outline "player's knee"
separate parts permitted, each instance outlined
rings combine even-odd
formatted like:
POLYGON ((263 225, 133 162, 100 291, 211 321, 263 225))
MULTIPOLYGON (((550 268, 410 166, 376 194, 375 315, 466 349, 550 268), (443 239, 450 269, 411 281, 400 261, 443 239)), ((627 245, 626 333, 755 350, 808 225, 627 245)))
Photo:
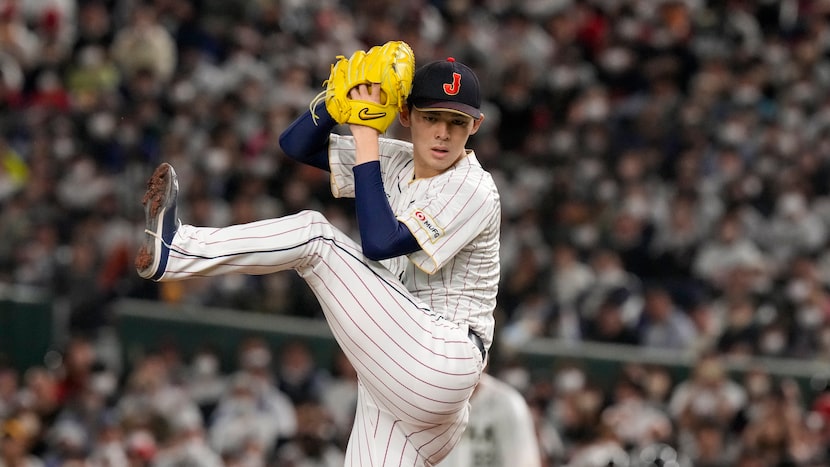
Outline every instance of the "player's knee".
POLYGON ((321 212, 314 210, 302 210, 297 215, 306 219, 306 222, 310 225, 314 226, 318 226, 322 228, 326 228, 331 225, 328 220, 321 212))
POLYGON ((334 226, 330 222, 321 212, 313 210, 303 210, 296 215, 304 219, 304 222, 308 227, 311 232, 311 236, 317 236, 327 238, 333 238, 335 230, 334 226))

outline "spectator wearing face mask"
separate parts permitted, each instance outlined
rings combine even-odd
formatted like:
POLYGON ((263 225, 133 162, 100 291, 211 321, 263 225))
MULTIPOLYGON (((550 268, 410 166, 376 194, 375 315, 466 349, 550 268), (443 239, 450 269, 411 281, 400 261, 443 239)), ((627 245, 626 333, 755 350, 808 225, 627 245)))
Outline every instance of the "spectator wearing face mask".
POLYGON ((209 421, 211 415, 228 384, 226 375, 222 373, 219 358, 215 350, 207 347, 195 351, 188 367, 184 381, 185 388, 199 408, 204 418, 209 421))
POLYGON ((701 355, 694 366, 690 377, 676 386, 671 394, 668 407, 668 412, 673 421, 677 424, 679 440, 682 447, 690 442, 694 427, 707 420, 711 420, 728 427, 747 403, 747 397, 746 390, 738 383, 731 379, 727 373, 720 356, 713 353, 701 355))
POLYGON ((696 277, 711 285, 718 290, 724 290, 729 286, 728 281, 732 280, 731 275, 739 268, 750 268, 760 280, 767 271, 768 265, 765 264, 765 255, 755 241, 747 235, 738 215, 734 212, 727 212, 718 221, 711 236, 706 237, 702 242, 693 259, 692 271, 696 277))
POLYGON ((755 317, 757 308, 752 300, 747 297, 737 297, 727 304, 725 312, 723 329, 717 339, 715 347, 719 352, 733 356, 752 355, 757 352, 758 339, 760 335, 760 326, 755 317))
POLYGON ((269 414, 263 405, 259 403, 255 393, 253 382, 249 375, 237 374, 230 382, 227 388, 227 392, 223 394, 209 422, 207 435, 209 444, 216 452, 220 453, 225 462, 234 461, 253 455, 262 463, 267 455, 267 450, 276 446, 279 436, 278 420, 269 418, 269 414))
MULTIPOLYGON (((134 368, 128 376, 126 386, 115 404, 116 413, 125 425, 131 427, 140 426, 144 427, 169 425, 175 423, 173 417, 180 413, 187 411, 194 411, 198 412, 198 408, 189 395, 184 389, 173 383, 170 374, 163 358, 156 354, 152 354, 144 357, 136 363, 134 368)), ((154 432, 155 436, 160 436, 160 432, 154 432)))
POLYGON ((584 339, 593 341, 616 344, 636 345, 639 341, 637 331, 626 322, 624 306, 629 301, 628 292, 624 290, 609 291, 608 295, 598 307, 593 317, 585 322, 584 339))
POLYGON ((816 262, 810 255, 798 255, 787 264, 787 275, 789 279, 784 288, 782 307, 793 314, 792 332, 800 337, 792 341, 791 356, 798 358, 809 358, 819 352, 821 347, 821 329, 830 322, 830 293, 820 277, 816 262))
POLYGON ((697 336, 697 331, 694 324, 688 315, 676 303, 667 289, 658 285, 653 285, 645 291, 645 300, 639 328, 639 344, 654 349, 666 349, 689 350, 693 345, 697 336))
POLYGON ((827 239, 827 226, 811 208, 811 201, 801 190, 791 189, 780 194, 776 199, 775 208, 760 239, 762 245, 769 253, 777 268, 785 268, 787 264, 799 254, 810 254, 818 252, 827 239))
POLYGON ((330 381, 330 377, 327 372, 318 366, 309 347, 304 341, 296 340, 287 343, 282 347, 279 356, 279 362, 276 372, 277 385, 279 390, 288 396, 295 405, 312 401, 319 402, 325 387, 330 381))
POLYGON ((602 411, 601 419, 623 444, 629 450, 636 448, 642 448, 653 443, 669 441, 673 431, 672 423, 667 414, 651 405, 646 398, 645 388, 642 384, 645 375, 636 373, 630 374, 622 374, 617 380, 611 392, 611 403, 602 411))
POLYGON ((791 353, 791 347, 792 335, 790 332, 788 320, 780 314, 776 313, 771 322, 765 324, 761 327, 758 345, 757 355, 769 357, 777 357, 781 358, 786 357, 791 353))
POLYGON ((623 321, 629 326, 637 322, 642 306, 643 283, 639 277, 624 269, 622 261, 618 253, 612 249, 599 248, 590 255, 588 262, 593 272, 595 280, 584 294, 578 300, 579 315, 583 322, 594 318, 599 308, 605 301, 612 300, 618 303, 621 307, 623 321))
POLYGON ((240 450, 244 446, 245 451, 255 450, 265 457, 280 444, 292 438, 298 428, 295 408, 289 398, 274 388, 265 388, 249 374, 239 373, 233 377, 226 393, 221 397, 211 419, 208 434, 209 443, 217 452, 226 453, 240 450))
POLYGON ((170 419, 170 432, 154 458, 153 467, 175 467, 183 465, 197 465, 201 467, 222 467, 223 463, 219 455, 208 443, 201 414, 194 406, 176 412, 170 419))
POLYGON ((90 433, 81 424, 74 420, 68 419, 58 420, 46 433, 46 451, 43 456, 45 467, 61 467, 69 463, 80 461, 86 459, 90 433))

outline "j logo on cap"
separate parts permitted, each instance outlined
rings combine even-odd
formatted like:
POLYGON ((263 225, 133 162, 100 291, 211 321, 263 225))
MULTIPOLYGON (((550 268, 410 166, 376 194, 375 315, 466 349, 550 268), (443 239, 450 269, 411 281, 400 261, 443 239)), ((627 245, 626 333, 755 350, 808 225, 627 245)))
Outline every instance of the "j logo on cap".
POLYGON ((461 75, 455 72, 452 74, 453 80, 451 83, 445 83, 443 86, 444 92, 449 95, 457 95, 460 89, 461 79, 461 75))

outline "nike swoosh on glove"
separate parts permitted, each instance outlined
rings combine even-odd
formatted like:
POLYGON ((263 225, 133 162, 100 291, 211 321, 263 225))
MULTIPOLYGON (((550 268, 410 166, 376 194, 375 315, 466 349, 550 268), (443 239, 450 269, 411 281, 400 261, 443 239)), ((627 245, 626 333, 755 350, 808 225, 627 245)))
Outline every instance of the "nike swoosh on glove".
POLYGON ((394 121, 398 113, 402 109, 411 90, 415 65, 414 54, 408 43, 401 41, 389 41, 383 45, 373 47, 367 52, 358 49, 348 59, 340 54, 332 66, 329 78, 323 83, 325 87, 310 104, 312 115, 319 101, 324 100, 328 112, 338 124, 357 124, 372 127, 383 133, 394 121), (348 91, 361 84, 370 85, 374 83, 379 84, 381 89, 381 103, 351 99, 348 91))

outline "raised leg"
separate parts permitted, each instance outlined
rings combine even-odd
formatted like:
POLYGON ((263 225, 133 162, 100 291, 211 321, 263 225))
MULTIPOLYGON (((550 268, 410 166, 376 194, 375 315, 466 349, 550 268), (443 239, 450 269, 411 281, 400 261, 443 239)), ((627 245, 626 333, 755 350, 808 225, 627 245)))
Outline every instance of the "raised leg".
MULTIPOLYGON (((161 281, 182 280, 193 277, 227 274, 264 274, 293 269, 303 277, 317 297, 334 336, 358 373, 362 391, 360 412, 350 442, 350 455, 361 453, 433 462, 444 456, 466 424, 469 397, 478 381, 483 364, 481 352, 468 337, 468 329, 444 318, 412 295, 394 275, 380 264, 364 258, 358 244, 331 224, 317 211, 304 211, 295 215, 220 228, 207 228, 171 223, 176 228, 170 241, 166 237, 166 219, 175 217, 175 202, 168 198, 174 178, 161 179, 167 183, 155 184, 164 188, 162 199, 148 198, 163 209, 147 209, 148 216, 155 212, 157 219, 147 221, 153 259, 150 263, 165 268, 146 275, 161 281)), ((398 461, 377 457, 378 464, 361 464, 359 459, 352 457, 352 465, 398 465, 398 461)))

